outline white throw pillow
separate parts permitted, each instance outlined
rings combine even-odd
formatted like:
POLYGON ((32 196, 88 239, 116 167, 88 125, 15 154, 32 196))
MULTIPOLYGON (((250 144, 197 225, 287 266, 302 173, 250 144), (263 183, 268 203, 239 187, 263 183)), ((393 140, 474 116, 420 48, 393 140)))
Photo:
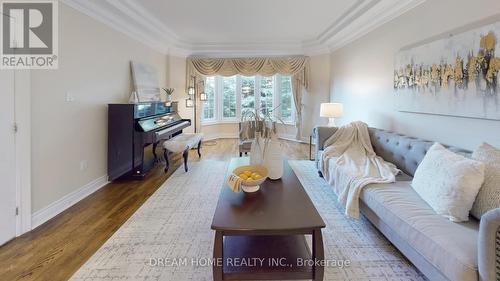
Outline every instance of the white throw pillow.
POLYGON ((412 183, 412 187, 421 197, 425 201, 434 209, 436 213, 442 215, 455 222, 467 221, 468 217, 476 196, 484 180, 484 175, 485 165, 481 162, 469 159, 450 151, 440 144, 435 142, 430 148, 422 161, 416 171, 412 183))
POLYGON ((500 208, 500 150, 488 144, 484 143, 474 151, 472 157, 474 159, 483 162, 485 165, 485 180, 476 198, 470 214, 479 219, 484 214, 491 209, 500 208))

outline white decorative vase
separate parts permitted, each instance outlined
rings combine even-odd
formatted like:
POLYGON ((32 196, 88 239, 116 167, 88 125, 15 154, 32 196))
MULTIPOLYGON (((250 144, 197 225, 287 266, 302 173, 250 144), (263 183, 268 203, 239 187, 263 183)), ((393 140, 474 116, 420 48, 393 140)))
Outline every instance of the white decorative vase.
POLYGON ((267 148, 266 147, 266 152, 264 156, 264 165, 268 170, 269 173, 268 178, 275 180, 280 179, 283 175, 283 159, 281 143, 279 141, 275 136, 270 141, 267 148))
POLYGON ((253 140, 251 144, 250 155, 250 164, 253 165, 262 165, 263 163, 263 157, 264 141, 262 140, 260 132, 256 132, 255 134, 255 138, 253 140))

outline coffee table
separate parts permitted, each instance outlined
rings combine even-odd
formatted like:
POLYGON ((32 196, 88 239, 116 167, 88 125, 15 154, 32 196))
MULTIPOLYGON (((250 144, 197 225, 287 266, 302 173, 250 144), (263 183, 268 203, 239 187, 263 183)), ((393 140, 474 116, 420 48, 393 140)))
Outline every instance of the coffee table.
MULTIPOLYGON (((274 181, 267 179, 261 186, 260 190, 254 193, 235 193, 225 184, 221 191, 211 227, 215 231, 214 250, 213 277, 214 281, 227 280, 268 280, 301 279, 323 280, 324 270, 324 250, 321 230, 325 224, 291 167, 286 161, 284 168, 283 178, 274 181), (312 249, 307 245, 305 235, 312 235, 312 249)), ((248 164, 248 158, 232 158, 227 171, 228 176, 236 167, 248 164)))

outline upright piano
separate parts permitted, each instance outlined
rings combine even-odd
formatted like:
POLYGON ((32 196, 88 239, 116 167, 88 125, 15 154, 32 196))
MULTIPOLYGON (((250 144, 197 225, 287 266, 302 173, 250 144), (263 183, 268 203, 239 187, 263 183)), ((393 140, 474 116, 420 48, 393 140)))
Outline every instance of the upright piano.
POLYGON ((110 181, 123 177, 143 178, 146 172, 152 168, 158 160, 156 148, 160 141, 168 139, 181 133, 183 129, 191 125, 191 119, 182 119, 177 112, 177 102, 172 102, 170 106, 162 102, 148 102, 150 103, 127 104, 108 104, 108 176, 110 181))

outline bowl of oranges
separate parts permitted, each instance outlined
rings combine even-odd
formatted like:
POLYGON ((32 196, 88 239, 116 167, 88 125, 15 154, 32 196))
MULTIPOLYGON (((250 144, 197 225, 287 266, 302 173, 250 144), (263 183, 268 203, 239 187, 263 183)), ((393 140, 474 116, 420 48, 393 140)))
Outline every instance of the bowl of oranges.
POLYGON ((247 165, 245 166, 241 166, 233 170, 233 174, 241 179, 241 187, 244 192, 255 192, 259 190, 261 184, 265 181, 268 176, 268 171, 266 167, 259 165, 247 165))

